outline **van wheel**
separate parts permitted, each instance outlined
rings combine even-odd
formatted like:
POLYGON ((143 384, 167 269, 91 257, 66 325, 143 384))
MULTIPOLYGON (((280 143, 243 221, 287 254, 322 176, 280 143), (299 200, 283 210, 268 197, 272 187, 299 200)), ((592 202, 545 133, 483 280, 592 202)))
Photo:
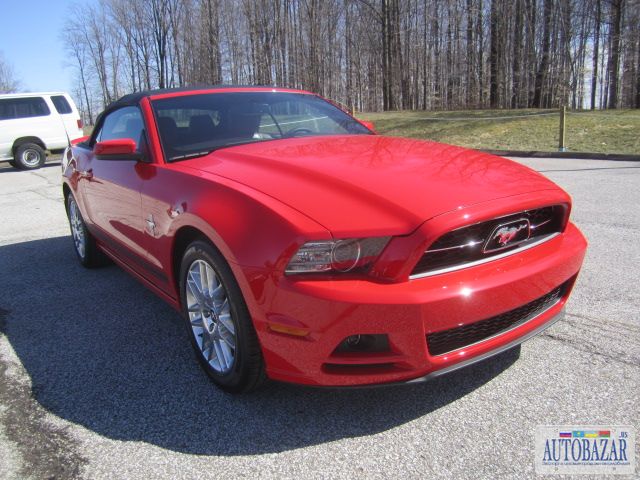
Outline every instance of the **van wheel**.
POLYGON ((45 162, 46 158, 46 153, 39 145, 32 143, 23 143, 16 149, 14 157, 15 167, 24 170, 28 170, 40 168, 45 162))

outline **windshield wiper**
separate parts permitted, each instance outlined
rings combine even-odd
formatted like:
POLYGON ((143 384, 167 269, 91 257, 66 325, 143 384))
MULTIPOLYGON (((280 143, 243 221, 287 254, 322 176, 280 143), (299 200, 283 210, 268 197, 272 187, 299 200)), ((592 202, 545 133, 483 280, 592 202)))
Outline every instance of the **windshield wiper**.
POLYGON ((208 151, 195 152, 187 154, 175 156, 169 158, 169 162, 180 160, 183 160, 196 158, 200 157, 205 156, 212 152, 214 150, 206 150, 208 151))

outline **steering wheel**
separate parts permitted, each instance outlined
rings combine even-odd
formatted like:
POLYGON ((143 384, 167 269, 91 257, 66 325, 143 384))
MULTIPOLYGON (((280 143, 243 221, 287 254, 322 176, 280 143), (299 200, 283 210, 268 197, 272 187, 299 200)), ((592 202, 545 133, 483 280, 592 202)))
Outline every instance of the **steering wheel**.
POLYGON ((288 131, 282 136, 287 137, 294 137, 300 135, 304 135, 311 134, 315 133, 311 130, 312 129, 300 127, 302 128, 296 128, 288 131))

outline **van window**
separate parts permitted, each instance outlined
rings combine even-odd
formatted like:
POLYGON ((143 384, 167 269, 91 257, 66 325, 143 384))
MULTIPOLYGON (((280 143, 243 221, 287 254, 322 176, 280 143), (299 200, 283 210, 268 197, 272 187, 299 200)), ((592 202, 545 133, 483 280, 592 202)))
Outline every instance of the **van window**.
POLYGON ((72 109, 70 105, 65 97, 61 95, 57 96, 51 96, 51 99, 56 109, 59 114, 67 114, 72 113, 72 109))
POLYGON ((18 98, 0 99, 0 120, 46 116, 50 114, 50 111, 45 101, 42 97, 25 97, 23 98, 18 98))

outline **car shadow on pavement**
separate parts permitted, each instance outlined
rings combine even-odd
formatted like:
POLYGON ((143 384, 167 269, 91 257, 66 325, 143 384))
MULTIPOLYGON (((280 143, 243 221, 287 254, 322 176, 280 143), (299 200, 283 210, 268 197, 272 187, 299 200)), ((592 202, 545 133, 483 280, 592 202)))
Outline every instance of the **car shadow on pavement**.
POLYGON ((489 360, 424 384, 374 389, 312 389, 273 383, 253 394, 234 396, 218 391, 197 364, 178 313, 116 266, 93 270, 83 269, 76 261, 69 236, 0 246, 1 300, 0 334, 5 334, 32 381, 32 396, 47 410, 57 416, 108 438, 126 441, 141 441, 178 452, 205 455, 238 455, 271 453, 384 431, 426 415, 468 394, 497 376, 517 359, 520 349, 515 349, 489 360))

